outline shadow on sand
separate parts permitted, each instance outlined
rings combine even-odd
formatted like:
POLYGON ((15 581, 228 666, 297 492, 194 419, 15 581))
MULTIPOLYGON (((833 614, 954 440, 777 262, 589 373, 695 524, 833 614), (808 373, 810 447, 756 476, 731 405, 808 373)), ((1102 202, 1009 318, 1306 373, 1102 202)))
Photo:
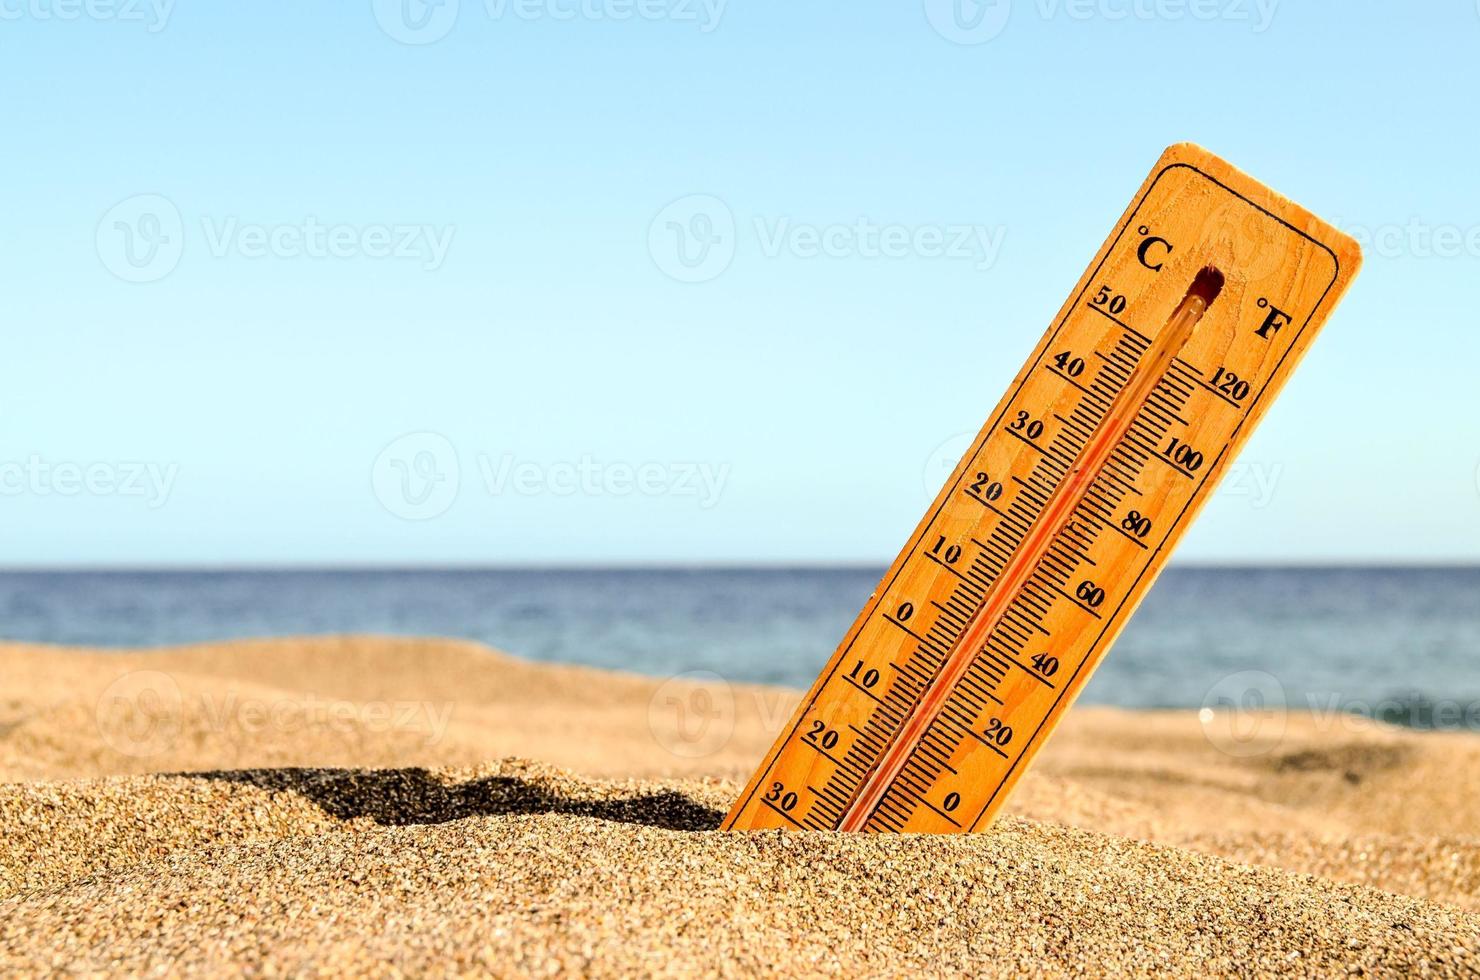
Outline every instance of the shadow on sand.
POLYGON ((447 784, 421 768, 374 770, 282 768, 274 769, 196 772, 179 775, 253 785, 272 792, 292 792, 307 798, 329 814, 345 820, 366 816, 383 825, 400 826, 443 823, 468 817, 507 814, 555 814, 576 815, 675 830, 714 830, 724 815, 674 790, 616 799, 592 800, 561 795, 552 788, 511 776, 494 776, 447 784))

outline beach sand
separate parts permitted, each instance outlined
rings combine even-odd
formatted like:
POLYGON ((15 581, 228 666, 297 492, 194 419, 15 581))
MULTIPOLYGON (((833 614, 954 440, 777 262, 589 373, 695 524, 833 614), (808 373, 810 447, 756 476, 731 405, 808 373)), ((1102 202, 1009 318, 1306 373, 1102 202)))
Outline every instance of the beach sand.
POLYGON ((459 641, 341 637, 228 643, 158 651, 102 652, 15 645, 0 648, 0 974, 70 971, 445 972, 652 974, 1055 974, 1244 973, 1477 975, 1480 955, 1480 737, 1394 730, 1304 711, 1239 738, 1191 713, 1074 708, 992 831, 964 838, 715 832, 724 810, 795 704, 797 692, 689 678, 664 681, 581 668, 535 665, 459 641))

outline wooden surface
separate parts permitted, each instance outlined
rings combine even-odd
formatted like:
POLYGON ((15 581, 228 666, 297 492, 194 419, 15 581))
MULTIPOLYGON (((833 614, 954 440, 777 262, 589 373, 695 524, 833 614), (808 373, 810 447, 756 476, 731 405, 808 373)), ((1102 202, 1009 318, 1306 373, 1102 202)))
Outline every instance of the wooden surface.
POLYGON ((1356 242, 1214 156, 1182 143, 1166 150, 731 810, 726 829, 838 829, 877 832, 964 832, 985 828, 1109 647, 1357 271, 1361 257, 1356 242), (1206 266, 1222 274, 1222 288, 1204 312, 1189 301, 1189 288, 1206 266))

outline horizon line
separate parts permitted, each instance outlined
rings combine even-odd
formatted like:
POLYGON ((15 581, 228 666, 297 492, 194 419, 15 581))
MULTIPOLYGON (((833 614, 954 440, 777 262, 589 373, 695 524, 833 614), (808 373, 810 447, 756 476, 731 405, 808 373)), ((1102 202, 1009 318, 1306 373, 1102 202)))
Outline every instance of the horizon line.
MULTIPOLYGON (((846 561, 805 560, 625 561, 586 562, 430 563, 329 563, 103 564, 0 565, 0 575, 34 574, 307 573, 520 572, 567 572, 722 571, 883 571, 889 567, 889 561, 850 560, 846 561)), ((1265 569, 1378 570, 1480 569, 1480 558, 1383 558, 1351 559, 1298 558, 1290 559, 1171 560, 1167 568, 1198 570, 1261 570, 1265 569)))

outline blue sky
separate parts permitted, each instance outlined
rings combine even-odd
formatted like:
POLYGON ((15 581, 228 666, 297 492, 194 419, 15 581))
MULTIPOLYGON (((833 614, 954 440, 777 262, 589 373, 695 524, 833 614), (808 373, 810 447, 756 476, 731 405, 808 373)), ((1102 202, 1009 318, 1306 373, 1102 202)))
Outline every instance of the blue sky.
POLYGON ((1165 144, 1194 140, 1371 242, 1364 272, 1177 556, 1186 561, 1474 560, 1480 557, 1480 341, 1466 285, 1480 269, 1480 198, 1474 172, 1480 14, 1473 0, 1415 5, 1238 0, 1026 0, 953 9, 949 3, 838 4, 681 0, 382 0, 340 4, 2 0, 0 15, 4 187, 0 250, 10 356, 0 399, 0 501, 8 565, 147 565, 886 561, 898 548, 952 457, 981 422, 1165 144))

